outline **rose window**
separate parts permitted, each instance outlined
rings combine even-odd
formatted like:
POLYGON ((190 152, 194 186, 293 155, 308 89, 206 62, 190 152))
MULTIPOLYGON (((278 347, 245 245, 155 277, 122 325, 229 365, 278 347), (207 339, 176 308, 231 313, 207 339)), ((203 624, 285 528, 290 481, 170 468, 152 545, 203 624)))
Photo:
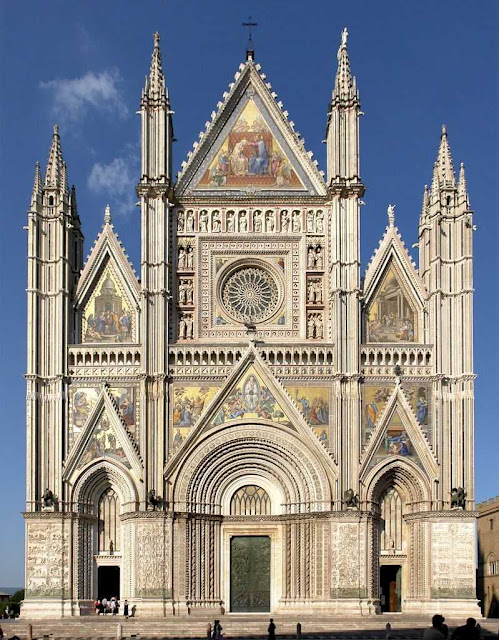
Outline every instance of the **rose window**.
POLYGON ((279 290, 277 282, 271 273, 259 267, 244 267, 230 274, 222 285, 221 297, 227 313, 237 320, 244 322, 262 322, 272 316, 279 304, 279 290))

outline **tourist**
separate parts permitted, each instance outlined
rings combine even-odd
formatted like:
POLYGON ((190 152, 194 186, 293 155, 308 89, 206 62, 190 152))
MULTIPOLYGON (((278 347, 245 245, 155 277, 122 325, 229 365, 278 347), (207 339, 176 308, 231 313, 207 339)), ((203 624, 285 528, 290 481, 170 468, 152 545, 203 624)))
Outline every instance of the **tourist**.
POLYGON ((125 599, 124 603, 123 614, 126 620, 129 616, 129 605, 127 600, 125 599))
POLYGON ((467 620, 465 625, 456 628, 451 636, 451 640, 480 640, 480 628, 477 624, 475 619, 470 617, 467 620))
POLYGON ((96 615, 99 615, 100 609, 100 600, 96 600, 94 603, 94 607, 96 615))
POLYGON ((212 636, 213 640, 220 640, 222 637, 222 631, 223 629, 221 625, 219 620, 215 620, 214 623, 212 636))
POLYGON ((432 619, 432 626, 424 631, 422 636, 422 640, 441 640, 448 637, 448 627, 444 624, 445 618, 439 614, 435 614, 432 619))
POLYGON ((272 618, 271 617, 270 622, 268 629, 268 640, 275 640, 275 634, 276 626, 274 623, 272 618))
POLYGON ((0 639, 3 638, 4 638, 4 636, 3 631, 1 625, 0 628, 0 639))
POLYGON ((108 602, 107 598, 104 597, 102 600, 103 612, 104 615, 106 615, 108 610, 108 602))

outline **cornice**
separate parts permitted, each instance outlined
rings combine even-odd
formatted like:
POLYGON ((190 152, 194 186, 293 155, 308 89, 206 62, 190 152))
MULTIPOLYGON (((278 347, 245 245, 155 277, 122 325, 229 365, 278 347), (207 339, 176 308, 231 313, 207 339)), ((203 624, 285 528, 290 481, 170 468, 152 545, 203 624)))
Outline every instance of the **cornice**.
POLYGON ((407 522, 424 520, 427 521, 440 521, 443 519, 459 519, 464 520, 476 519, 480 513, 476 510, 470 511, 459 509, 452 509, 450 510, 428 511, 424 511, 407 514, 403 516, 407 522))

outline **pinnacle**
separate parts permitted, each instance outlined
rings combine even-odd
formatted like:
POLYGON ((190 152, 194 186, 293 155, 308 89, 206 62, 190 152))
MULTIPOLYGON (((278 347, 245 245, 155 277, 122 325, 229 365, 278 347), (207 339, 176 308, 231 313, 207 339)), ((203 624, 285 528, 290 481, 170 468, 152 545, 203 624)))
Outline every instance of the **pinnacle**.
POLYGON ((437 158, 438 168, 438 177, 440 188, 455 188, 455 177, 452 158, 448 141, 447 130, 445 124, 442 127, 441 140, 437 158))
POLYGON ((67 183, 67 170, 63 158, 60 142, 59 129, 57 123, 54 127, 51 147, 48 160, 45 179, 45 187, 62 189, 64 192, 68 192, 67 183))
POLYGON ((31 206, 34 207, 37 201, 37 198, 41 196, 43 192, 43 187, 41 175, 40 163, 37 160, 35 168, 35 172, 34 183, 32 193, 31 206))
POLYGON ((145 91, 150 98, 156 99, 166 97, 165 83, 165 79, 162 67, 161 51, 159 46, 160 40, 160 36, 157 31, 154 35, 154 46, 150 70, 149 78, 146 78, 145 91))
POLYGON ((421 221, 427 215, 429 203, 429 192, 428 185, 425 184, 424 187, 423 200, 422 204, 421 217, 421 221))
POLYGON ((338 66, 335 81, 335 85, 333 93, 333 98, 344 99, 351 99, 357 94, 354 88, 354 84, 351 72, 347 46, 348 31, 345 27, 342 32, 342 40, 337 54, 338 66))
POLYGON ((458 183, 458 195, 460 200, 465 200, 468 204, 468 198, 467 185, 465 173, 465 167, 463 162, 461 162, 460 167, 458 183))

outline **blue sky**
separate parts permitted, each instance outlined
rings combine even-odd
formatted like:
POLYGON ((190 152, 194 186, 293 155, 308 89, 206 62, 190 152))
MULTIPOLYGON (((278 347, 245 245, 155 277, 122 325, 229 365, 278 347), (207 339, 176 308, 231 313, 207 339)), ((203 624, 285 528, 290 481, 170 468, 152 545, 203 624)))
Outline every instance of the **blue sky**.
POLYGON ((495 400, 499 382, 497 371, 497 264, 498 200, 497 1, 475 3, 458 0, 419 0, 415 2, 358 0, 351 2, 285 0, 219 1, 208 3, 197 0, 132 2, 127 0, 50 1, 0 4, 1 67, 0 72, 0 175, 2 199, 1 282, 4 311, 1 315, 1 379, 3 418, 0 423, 2 498, 0 510, 0 585, 23 584, 23 530, 25 448, 25 352, 26 218, 36 160, 45 168, 53 124, 58 121, 71 184, 76 184, 87 253, 102 223, 104 206, 110 202, 116 227, 136 268, 139 264, 139 217, 134 190, 139 170, 139 118, 135 114, 150 61, 153 31, 159 30, 166 75, 175 116, 174 162, 176 171, 244 58, 247 35, 240 25, 250 13, 260 22, 255 34, 256 58, 320 165, 325 171, 324 129, 342 27, 348 26, 350 56, 365 114, 361 124, 361 170, 367 189, 362 215, 362 256, 364 269, 385 228, 387 203, 396 203, 397 224, 409 248, 417 239, 417 226, 424 184, 430 182, 442 124, 446 122, 455 167, 465 161, 472 208, 476 211, 475 266, 476 472, 476 494, 478 501, 499 494, 498 452, 499 438, 495 400))

